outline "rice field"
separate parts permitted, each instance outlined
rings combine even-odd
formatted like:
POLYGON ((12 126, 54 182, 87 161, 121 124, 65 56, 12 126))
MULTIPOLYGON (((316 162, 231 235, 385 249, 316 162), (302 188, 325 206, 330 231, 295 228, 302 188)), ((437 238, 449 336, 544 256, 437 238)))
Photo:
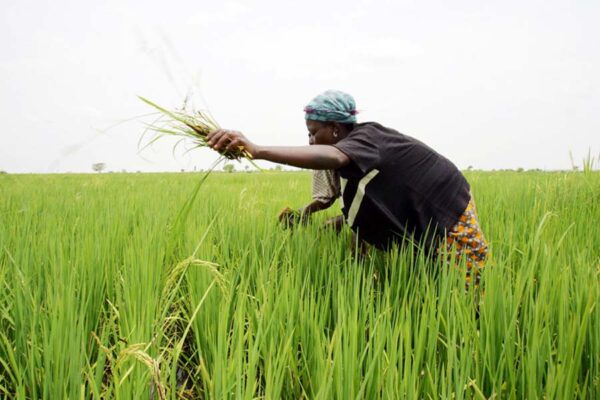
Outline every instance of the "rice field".
POLYGON ((212 173, 193 197, 200 174, 0 175, 0 397, 23 399, 68 399, 83 398, 143 399, 205 398, 274 399, 411 399, 536 399, 599 398, 600 386, 600 173, 467 172, 476 199, 480 220, 491 246, 492 258, 483 276, 485 291, 465 293, 463 272, 428 260, 405 248, 360 259, 351 257, 351 235, 321 229, 321 223, 338 212, 335 208, 315 217, 310 225, 289 231, 281 229, 275 217, 283 206, 301 207, 310 199, 310 173, 212 173))

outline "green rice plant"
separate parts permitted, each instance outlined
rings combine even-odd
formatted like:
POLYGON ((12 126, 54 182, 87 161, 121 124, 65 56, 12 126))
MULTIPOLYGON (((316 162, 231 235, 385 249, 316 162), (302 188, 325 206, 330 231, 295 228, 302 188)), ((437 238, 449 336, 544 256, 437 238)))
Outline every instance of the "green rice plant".
MULTIPOLYGON (((165 136, 171 136, 179 138, 174 147, 174 152, 179 144, 187 140, 192 141, 192 147, 187 151, 197 148, 207 147, 207 135, 220 127, 208 113, 201 111, 169 110, 143 97, 139 96, 140 100, 157 110, 162 116, 151 123, 146 124, 146 131, 151 131, 157 134, 146 146, 150 145, 159 139, 165 136)), ((251 161, 252 157, 242 146, 235 151, 223 151, 222 155, 229 159, 234 159, 245 158, 251 161)), ((144 139, 142 134, 140 140, 144 139)))
POLYGON ((483 274, 483 296, 464 292, 464 271, 441 264, 403 247, 387 253, 374 251, 362 260, 351 257, 351 232, 344 230, 338 235, 319 226, 340 210, 332 209, 292 231, 281 229, 276 214, 285 205, 301 204, 310 194, 310 175, 304 172, 262 174, 210 173, 190 203, 190 185, 199 185, 197 174, 18 175, 0 177, 0 398, 93 398, 215 398, 318 398, 454 398, 458 399, 597 398, 600 392, 600 233, 594 222, 600 219, 600 177, 599 173, 468 172, 483 229, 493 254, 483 274))

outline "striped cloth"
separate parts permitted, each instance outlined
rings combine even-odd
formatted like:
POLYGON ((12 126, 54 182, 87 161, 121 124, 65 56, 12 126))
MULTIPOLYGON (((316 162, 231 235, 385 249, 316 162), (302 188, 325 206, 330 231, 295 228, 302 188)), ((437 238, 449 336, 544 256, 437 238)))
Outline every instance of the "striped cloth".
POLYGON ((312 191, 312 199, 323 203, 327 203, 334 200, 341 195, 340 182, 339 174, 334 170, 313 170, 312 191))

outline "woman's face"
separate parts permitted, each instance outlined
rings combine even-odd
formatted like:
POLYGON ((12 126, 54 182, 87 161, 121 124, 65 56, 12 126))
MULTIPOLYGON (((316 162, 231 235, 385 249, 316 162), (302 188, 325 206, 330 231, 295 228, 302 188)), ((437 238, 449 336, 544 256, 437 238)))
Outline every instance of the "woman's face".
POLYGON ((329 145, 337 143, 339 138, 334 136, 335 125, 318 121, 310 120, 306 120, 306 125, 308 130, 309 142, 310 145, 316 144, 319 145, 329 145))

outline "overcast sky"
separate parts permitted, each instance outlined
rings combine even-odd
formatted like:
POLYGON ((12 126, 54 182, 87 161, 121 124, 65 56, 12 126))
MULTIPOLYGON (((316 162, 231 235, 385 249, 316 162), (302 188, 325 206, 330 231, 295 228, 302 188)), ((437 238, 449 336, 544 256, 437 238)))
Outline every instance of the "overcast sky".
POLYGON ((424 141, 460 166, 485 169, 522 168, 570 169, 570 151, 579 165, 589 149, 595 157, 600 154, 600 0, 576 0, 330 1, 83 1, 1 0, 0 9, 0 170, 11 172, 91 171, 91 163, 105 162, 109 170, 154 171, 206 168, 217 156, 208 150, 172 155, 173 142, 165 139, 138 155, 138 141, 143 129, 139 119, 113 126, 117 123, 152 111, 135 96, 142 95, 170 108, 180 106, 187 92, 193 89, 198 109, 208 107, 222 127, 240 130, 259 144, 302 145, 308 141, 302 109, 312 97, 330 88, 349 92, 356 98, 360 121, 376 121, 424 141))

